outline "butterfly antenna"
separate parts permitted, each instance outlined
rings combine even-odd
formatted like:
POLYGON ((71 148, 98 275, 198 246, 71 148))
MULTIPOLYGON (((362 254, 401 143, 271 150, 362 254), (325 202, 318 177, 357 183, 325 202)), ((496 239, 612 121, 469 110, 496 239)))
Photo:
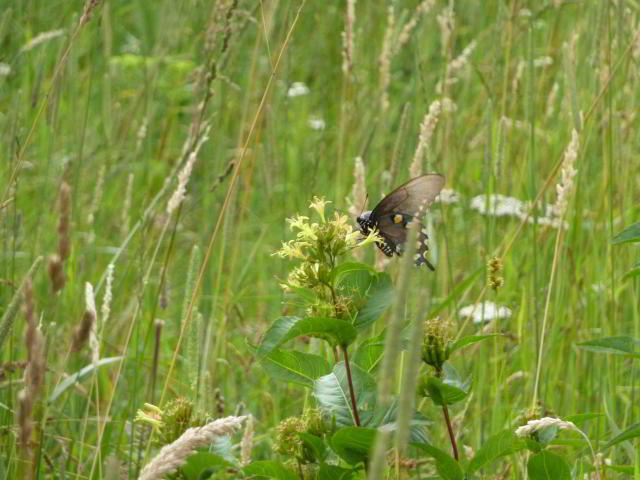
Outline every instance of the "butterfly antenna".
POLYGON ((365 208, 368 201, 368 193, 366 193, 365 197, 365 201, 362 207, 361 212, 359 216, 361 216, 364 211, 365 208))

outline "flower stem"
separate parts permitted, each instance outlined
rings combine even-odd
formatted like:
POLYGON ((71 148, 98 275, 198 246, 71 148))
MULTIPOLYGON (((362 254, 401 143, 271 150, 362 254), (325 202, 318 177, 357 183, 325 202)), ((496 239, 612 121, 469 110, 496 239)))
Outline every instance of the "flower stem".
POLYGON ((347 376, 349 389, 351 400, 353 413, 356 425, 357 427, 361 426, 358 412, 353 384, 352 379, 351 372, 346 345, 342 345, 342 348, 347 376))
POLYGON ((453 450, 453 454, 456 461, 459 461, 459 457, 456 442, 448 412, 448 409, 446 405, 442 405, 443 412, 446 423, 453 450))

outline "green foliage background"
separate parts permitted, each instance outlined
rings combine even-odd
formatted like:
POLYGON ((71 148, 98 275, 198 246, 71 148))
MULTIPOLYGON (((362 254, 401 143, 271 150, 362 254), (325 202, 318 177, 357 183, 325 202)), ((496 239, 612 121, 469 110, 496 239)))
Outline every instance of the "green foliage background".
MULTIPOLYGON (((0 159, 0 310, 3 314, 34 259, 57 251, 58 189, 64 179, 72 186, 72 253, 65 265, 67 284, 55 295, 42 265, 34 278, 35 305, 47 344, 46 400, 63 374, 72 374, 91 362, 88 351, 70 355, 71 337, 84 312, 84 282, 93 283, 101 306, 106 268, 118 251, 110 319, 101 329, 101 357, 126 356, 120 367, 104 366, 99 375, 48 404, 41 437, 43 454, 53 457, 70 448, 69 471, 79 472, 91 465, 97 443, 96 414, 112 419, 101 444, 102 455, 126 456, 131 448, 126 425, 145 401, 158 400, 166 383, 168 397, 191 394, 195 353, 187 345, 209 349, 207 365, 202 365, 204 392, 199 405, 212 412, 214 388, 220 389, 226 399, 225 414, 232 414, 240 404, 259 420, 254 459, 270 457, 268 429, 312 400, 298 386, 270 380, 248 349, 276 317, 295 311, 278 284, 292 265, 270 255, 291 235, 283 219, 298 212, 305 214, 312 195, 324 195, 340 211, 346 211, 356 155, 364 159, 370 206, 393 186, 406 181, 422 120, 454 60, 472 41, 478 45, 446 93, 458 109, 441 115, 423 170, 446 174, 448 187, 460 192, 460 203, 433 207, 435 274, 424 270, 415 275, 410 298, 429 288, 429 311, 442 304, 461 283, 515 238, 504 260, 505 287, 485 297, 512 309, 514 315, 495 326, 509 337, 475 346, 456 358, 456 368, 473 376, 474 396, 456 411, 462 443, 477 449, 489 435, 510 425, 531 404, 545 300, 551 290, 539 394, 543 412, 561 416, 583 413, 603 414, 581 425, 593 438, 608 439, 638 419, 638 364, 631 359, 593 354, 573 348, 575 343, 610 335, 640 336, 638 278, 620 279, 638 256, 636 245, 610 246, 611 236, 638 219, 640 181, 638 111, 640 95, 640 9, 636 2, 510 1, 456 2, 455 27, 448 45, 443 45, 437 18, 448 5, 440 0, 417 23, 408 42, 391 59, 388 111, 381 109, 380 57, 390 8, 393 4, 397 32, 413 16, 417 1, 357 2, 352 72, 347 77, 341 68, 346 2, 238 1, 230 17, 209 21, 226 2, 183 1, 108 1, 98 6, 87 23, 78 28, 83 6, 78 2, 4 1, 0 16, 0 159), (554 172, 575 128, 581 129, 578 173, 552 285, 550 281, 558 230, 505 217, 482 216, 468 206, 475 195, 499 193, 530 201, 546 186, 542 200, 555 201, 554 172), (183 207, 167 219, 165 205, 176 185, 175 170, 185 157, 181 152, 205 94, 198 72, 216 67, 202 119, 212 126, 193 169, 183 207), (194 307, 200 315, 186 334, 203 342, 185 341, 168 376, 188 296, 187 269, 194 244, 208 260, 194 307), (157 388, 150 394, 153 321, 163 319, 157 388), (288 97, 292 82, 305 82, 308 95, 288 97), (133 175, 131 206, 124 214, 128 175, 133 175), (30 44, 40 33, 63 29, 46 42, 30 44), (551 57, 552 65, 531 68, 541 57, 551 57), (323 119, 325 129, 312 129, 309 119, 323 119), (173 182, 155 204, 151 203, 167 181, 173 182), (558 95, 548 104, 555 83, 558 95)), ((0 389, 0 415, 3 475, 11 479, 19 454, 14 434, 20 373, 7 375, 0 389)), ((463 326, 456 309, 476 300, 486 283, 481 274, 438 313, 463 326)), ((3 363, 25 360, 23 316, 19 314, 1 352, 3 363)), ((637 452, 611 450, 614 463, 627 463, 637 452)), ((446 430, 435 428, 434 442, 446 441, 446 430)), ((482 327, 465 323, 465 335, 482 327)), ((365 261, 374 263, 373 246, 365 261)))

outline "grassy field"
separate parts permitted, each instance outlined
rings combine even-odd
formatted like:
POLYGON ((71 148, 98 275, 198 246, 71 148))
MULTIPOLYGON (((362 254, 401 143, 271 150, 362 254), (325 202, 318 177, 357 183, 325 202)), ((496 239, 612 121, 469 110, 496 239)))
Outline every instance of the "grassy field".
POLYGON ((139 478, 143 467, 187 428, 223 418, 199 443, 173 447, 178 465, 196 445, 202 451, 177 471, 147 468, 140 478, 208 478, 251 478, 464 478, 568 478, 640 478, 640 345, 640 284, 637 275, 625 275, 638 261, 638 243, 614 244, 612 238, 639 219, 640 4, 635 1, 320 1, 274 0, 51 2, 3 0, 0 15, 0 478, 93 479, 139 478), (313 263, 272 255, 297 235, 285 220, 302 214, 343 240, 363 208, 370 210, 394 187, 423 172, 446 175, 445 191, 426 216, 434 271, 410 268, 404 257, 386 261, 372 244, 340 249, 341 256, 315 262, 318 283, 297 283, 288 276, 294 267, 313 263), (398 401, 397 435, 372 437, 377 417, 358 431, 345 383, 340 380, 347 350, 353 364, 358 409, 363 416, 398 401), (439 341, 481 340, 454 352, 444 368, 420 362, 424 320, 439 341), (542 416, 571 421, 541 429, 527 446, 510 431, 542 416), (283 317, 325 320, 278 336, 270 326, 283 317), (310 206, 316 197, 327 199, 326 220, 349 216, 334 232, 310 206), (324 389, 333 377, 343 400, 326 401, 324 389), (366 325, 360 322, 373 303, 381 307, 366 325), (474 317, 462 308, 482 302, 474 317), (335 284, 322 283, 325 266, 335 284), (447 391, 458 399, 437 402, 447 391), (451 434, 459 451, 453 461, 451 434), (499 434, 509 448, 496 447, 499 434))

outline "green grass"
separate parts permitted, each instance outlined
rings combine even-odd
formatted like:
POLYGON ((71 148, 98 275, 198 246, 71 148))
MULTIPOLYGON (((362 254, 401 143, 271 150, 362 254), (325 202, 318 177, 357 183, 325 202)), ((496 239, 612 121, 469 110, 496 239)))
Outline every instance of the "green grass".
MULTIPOLYGON (((35 314, 44 338, 47 370, 43 389, 34 397, 31 450, 18 445, 18 392, 24 387, 22 367, 7 373, 0 382, 0 478, 112 478, 105 459, 114 456, 130 478, 158 451, 128 434, 137 411, 146 401, 162 405, 182 395, 213 416, 233 415, 240 409, 257 419, 253 460, 274 459, 272 427, 314 403, 309 390, 269 378, 250 350, 276 318, 302 312, 278 286, 294 264, 270 255, 292 237, 284 218, 306 213, 314 195, 327 197, 338 212, 347 212, 355 156, 363 157, 370 208, 392 187, 407 181, 421 123, 456 57, 473 41, 477 43, 468 64, 445 89, 457 110, 441 114, 422 170, 442 173, 461 198, 457 204, 432 206, 436 271, 412 273, 405 320, 422 319, 448 300, 438 314, 454 323, 457 336, 478 334, 483 327, 460 319, 456 309, 482 298, 511 308, 513 316, 487 328, 507 334, 463 349, 451 359, 458 371, 473 378, 472 396, 449 408, 459 443, 477 450, 496 432, 523 424, 519 418, 537 402, 541 416, 602 415, 576 425, 588 434, 596 450, 640 418, 638 359, 577 349, 576 343, 620 334, 640 339, 639 277, 621 278, 639 258, 635 244, 611 245, 611 236, 638 220, 640 69, 640 6, 635 2, 457 2, 450 44, 443 47, 437 17, 448 4, 440 0, 417 23, 406 45, 391 58, 388 111, 381 110, 380 54, 387 26, 387 2, 359 1, 355 10, 353 67, 348 78, 341 69, 346 2, 244 1, 232 2, 110 1, 94 10, 88 23, 78 26, 83 13, 80 2, 6 1, 0 15, 0 81, 0 315, 12 316, 11 302, 36 258, 45 257, 32 277, 35 314), (468 205, 475 195, 495 193, 554 203, 561 162, 573 128, 581 130, 575 183, 562 230, 505 217, 482 216, 468 205), (91 364, 89 348, 71 352, 72 337, 85 312, 85 281, 94 285, 99 320, 108 263, 115 262, 110 318, 99 326, 100 358, 124 356, 47 401, 62 379, 91 364), (64 264, 66 286, 55 294, 48 274, 50 258, 58 249, 58 192, 63 181, 71 186, 71 254, 64 264), (182 147, 195 127, 211 127, 197 157, 183 204, 168 217, 165 207, 177 184, 177 173, 187 159, 182 147), (481 273, 466 288, 455 289, 494 255, 504 259, 504 286, 493 293, 481 273), (156 319, 162 319, 156 387, 151 391, 156 319), (533 393, 547 299, 548 305, 537 398, 533 393), (308 95, 288 97, 292 82, 305 82, 308 95), (38 34, 60 29, 63 33, 35 45, 28 45, 38 34), (224 413, 215 413, 214 389, 224 394, 224 413), (310 117, 324 119, 325 129, 311 129, 310 117), (549 56, 552 65, 531 68, 537 59, 549 56), (547 105, 554 84, 558 85, 554 105, 547 105), (189 271, 194 245, 200 252, 189 271), (133 175, 130 201, 126 186, 133 175)), ((18 312, 1 347, 1 367, 27 359, 24 313, 18 312)), ((635 466, 635 478, 640 478, 637 437, 602 451, 616 465, 635 466)), ((442 451, 451 451, 441 409, 424 401, 421 412, 433 421, 429 437, 442 451)), ((488 476, 512 467, 506 478, 523 478, 526 458, 513 456, 484 470, 488 476)), ((416 0, 394 2, 397 30, 413 16, 416 0)), ((334 363, 333 353, 314 340, 289 344, 298 351, 319 353, 334 363)), ((554 448, 572 464, 585 444, 554 448)), ((391 316, 389 311, 356 344, 383 330, 391 316)), ((400 263, 394 259, 386 269, 396 283, 400 263)), ((374 247, 368 246, 363 261, 375 264, 374 247)), ((630 478, 609 470, 606 478, 630 478)))

